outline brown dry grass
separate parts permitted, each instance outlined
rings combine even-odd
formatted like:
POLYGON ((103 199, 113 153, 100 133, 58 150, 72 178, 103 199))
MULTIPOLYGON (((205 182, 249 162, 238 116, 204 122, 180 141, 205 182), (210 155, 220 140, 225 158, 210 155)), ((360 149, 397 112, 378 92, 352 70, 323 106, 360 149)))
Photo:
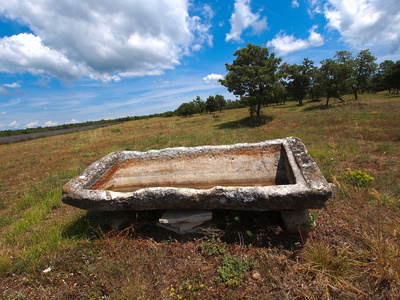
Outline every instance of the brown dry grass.
POLYGON ((383 95, 363 95, 359 101, 349 101, 324 111, 304 111, 293 104, 265 108, 264 113, 275 117, 269 124, 253 128, 245 127, 229 128, 231 123, 247 116, 247 109, 242 109, 222 112, 217 119, 211 115, 200 115, 188 118, 159 118, 129 122, 85 132, 81 132, 0 146, 0 297, 8 299, 57 299, 180 299, 260 299, 400 299, 400 146, 400 99, 383 95), (96 160, 112 151, 160 149, 165 147, 228 144, 243 142, 254 142, 287 136, 300 137, 328 180, 338 186, 337 197, 329 200, 325 208, 318 211, 317 226, 308 236, 291 235, 284 231, 278 213, 257 213, 213 212, 219 229, 206 235, 181 237, 153 225, 162 212, 140 212, 127 214, 86 212, 61 204, 61 186, 96 160), (244 261, 250 259, 255 261, 255 267, 246 273, 236 286, 220 281, 220 269, 227 254, 244 261), (350 170, 362 170, 376 179, 367 186, 354 185, 345 180, 344 172, 350 170), (114 219, 125 219, 120 232, 114 232, 110 226, 114 219), (214 254, 215 247, 223 250, 214 254))

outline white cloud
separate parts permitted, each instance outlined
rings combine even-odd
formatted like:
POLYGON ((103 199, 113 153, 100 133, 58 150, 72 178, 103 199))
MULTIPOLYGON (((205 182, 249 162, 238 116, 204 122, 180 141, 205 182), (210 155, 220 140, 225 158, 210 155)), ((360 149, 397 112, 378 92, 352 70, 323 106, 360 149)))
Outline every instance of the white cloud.
POLYGON ((31 128, 37 126, 39 123, 39 121, 35 121, 33 122, 29 123, 25 126, 28 128, 31 128))
POLYGON ((35 0, 0 0, 0 14, 29 26, 34 34, 21 34, 0 39, 0 72, 29 72, 36 75, 46 73, 61 79, 69 80, 84 77, 105 81, 120 81, 119 73, 137 73, 146 74, 151 70, 161 71, 178 65, 183 55, 191 53, 193 45, 212 45, 212 36, 209 32, 213 12, 209 6, 204 6, 203 19, 198 16, 190 16, 188 12, 188 0, 135 0, 129 1, 117 0, 113 1, 99 0, 90 6, 86 1, 73 0, 45 0, 39 2, 35 0))
POLYGON ((309 45, 312 46, 316 47, 321 46, 324 44, 324 39, 322 35, 314 31, 319 27, 316 25, 314 25, 309 31, 310 34, 308 38, 309 45))
POLYGON ((12 122, 7 126, 12 127, 18 127, 19 123, 18 125, 17 121, 14 121, 12 122))
POLYGON ((20 88, 21 87, 20 84, 16 83, 11 83, 13 84, 3 84, 3 86, 11 88, 20 88))
POLYGON ((218 82, 219 79, 224 79, 224 76, 217 74, 211 73, 213 74, 210 74, 203 78, 204 83, 208 84, 210 83, 214 83, 218 82))
POLYGON ((47 121, 44 125, 45 127, 48 126, 55 126, 59 124, 56 122, 47 121))
POLYGON ((267 47, 273 47, 277 54, 283 56, 288 54, 292 52, 295 52, 300 50, 304 50, 310 47, 316 47, 324 45, 324 39, 322 35, 316 32, 317 26, 313 26, 309 31, 309 36, 307 40, 303 39, 297 39, 292 35, 287 35, 282 31, 272 40, 267 43, 267 47))
POLYGON ((319 0, 307 0, 307 1, 309 4, 308 12, 311 17, 313 18, 316 13, 319 14, 321 14, 323 11, 323 5, 324 5, 323 1, 319 0))
POLYGON ((255 14, 251 12, 250 4, 250 0, 236 0, 234 6, 234 11, 232 14, 230 19, 231 29, 229 34, 226 34, 225 40, 228 41, 232 40, 238 42, 242 40, 241 35, 244 30, 251 28, 254 34, 259 34, 267 28, 267 21, 266 17, 261 17, 259 12, 255 14))
POLYGON ((73 123, 77 123, 79 122, 75 119, 72 119, 70 123, 75 124, 73 123))
POLYGON ((1 112, 0 114, 3 115, 7 114, 7 112, 1 112))
POLYGON ((203 14, 206 18, 211 19, 215 16, 215 12, 212 9, 208 4, 205 4, 203 8, 203 14))
POLYGON ((118 74, 121 77, 140 77, 148 75, 151 76, 160 75, 164 74, 164 72, 160 70, 147 70, 149 71, 141 72, 122 72, 118 74))
POLYGON ((77 79, 85 73, 85 67, 81 65, 72 62, 60 52, 57 51, 43 45, 41 38, 32 34, 23 33, 14 36, 1 38, 0 41, 0 71, 12 73, 23 73, 26 71, 34 75, 38 75, 45 72, 62 79, 77 79))
POLYGON ((344 41, 355 47, 376 46, 383 46, 389 48, 393 52, 400 52, 400 6, 398 0, 328 0, 324 8, 324 14, 328 22, 328 26, 339 31, 344 41))
POLYGON ((299 6, 298 0, 292 0, 292 4, 291 2, 292 6, 292 7, 296 8, 300 7, 299 6))

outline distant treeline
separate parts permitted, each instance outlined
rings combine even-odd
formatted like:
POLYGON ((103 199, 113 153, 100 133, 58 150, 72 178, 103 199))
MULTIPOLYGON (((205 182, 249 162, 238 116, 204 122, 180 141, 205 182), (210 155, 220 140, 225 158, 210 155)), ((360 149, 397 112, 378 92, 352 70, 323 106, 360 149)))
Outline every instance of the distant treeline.
POLYGON ((215 111, 219 111, 226 110, 230 109, 243 108, 247 106, 246 102, 242 100, 225 100, 224 96, 218 94, 214 96, 209 96, 206 101, 202 100, 200 96, 198 96, 193 100, 189 102, 182 103, 174 112, 169 112, 171 115, 184 116, 184 117, 189 116, 196 114, 211 113, 215 111))
POLYGON ((147 119, 158 117, 188 116, 198 113, 205 113, 206 111, 210 111, 230 109, 245 107, 244 103, 238 100, 233 101, 231 100, 225 100, 223 96, 219 95, 211 96, 207 99, 207 105, 198 95, 196 99, 188 103, 183 103, 179 108, 174 111, 169 111, 162 113, 158 113, 140 116, 130 116, 114 119, 91 121, 80 123, 73 123, 54 126, 44 127, 39 126, 39 127, 22 129, 10 130, 12 129, 0 131, 0 137, 14 136, 35 133, 52 131, 96 125, 104 125, 129 121, 147 119), (217 99, 218 103, 214 100, 217 99))

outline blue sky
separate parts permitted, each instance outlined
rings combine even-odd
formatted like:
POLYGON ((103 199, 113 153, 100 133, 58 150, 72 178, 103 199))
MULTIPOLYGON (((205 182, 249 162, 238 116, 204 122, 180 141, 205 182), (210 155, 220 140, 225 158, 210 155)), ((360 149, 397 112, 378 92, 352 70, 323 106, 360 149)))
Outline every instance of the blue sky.
POLYGON ((400 56, 400 6, 397 0, 293 0, 283 1, 229 0, 208 1, 166 0, 41 0, 0 0, 0 130, 45 126, 165 112, 176 109, 181 103, 190 101, 199 95, 205 101, 209 95, 222 94, 228 99, 235 99, 216 81, 226 75, 225 63, 233 62, 234 51, 251 43, 268 47, 286 62, 299 64, 305 56, 317 64, 323 59, 333 57, 336 50, 350 50, 355 55, 362 49, 368 48, 378 59, 378 63, 386 59, 398 60, 400 56))

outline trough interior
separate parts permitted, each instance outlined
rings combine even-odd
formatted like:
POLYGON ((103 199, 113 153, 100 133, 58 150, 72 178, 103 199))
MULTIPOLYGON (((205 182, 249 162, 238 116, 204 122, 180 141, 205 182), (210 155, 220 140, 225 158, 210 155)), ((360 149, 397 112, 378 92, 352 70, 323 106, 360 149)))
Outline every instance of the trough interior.
POLYGON ((197 153, 183 153, 174 155, 156 156, 147 155, 115 164, 100 180, 93 185, 92 189, 101 190, 109 190, 119 192, 133 192, 142 188, 159 187, 189 188, 198 189, 207 189, 217 186, 225 187, 286 185, 296 183, 289 163, 283 145, 277 144, 267 148, 261 147, 246 149, 203 152, 197 153))

